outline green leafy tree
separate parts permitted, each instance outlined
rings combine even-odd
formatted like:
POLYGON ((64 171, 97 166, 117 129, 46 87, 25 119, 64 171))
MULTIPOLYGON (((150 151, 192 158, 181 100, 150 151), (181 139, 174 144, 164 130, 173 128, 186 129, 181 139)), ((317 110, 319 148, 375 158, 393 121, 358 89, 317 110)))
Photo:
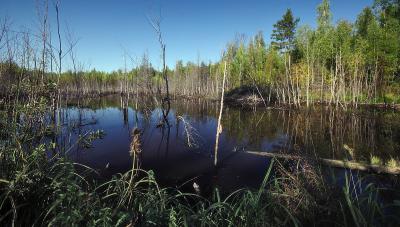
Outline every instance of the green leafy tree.
POLYGON ((329 0, 323 0, 323 1, 317 8, 318 16, 317 20, 319 29, 326 29, 331 26, 332 14, 330 8, 330 4, 329 0))
POLYGON ((399 66, 400 60, 400 0, 375 0, 373 8, 378 19, 380 27, 380 31, 378 35, 378 39, 376 41, 377 58, 379 59, 380 73, 380 84, 379 82, 380 87, 393 83, 399 84, 400 76, 400 68, 399 66))
POLYGON ((372 22, 373 23, 375 21, 375 17, 370 7, 365 7, 367 8, 364 8, 360 15, 358 17, 356 23, 357 35, 358 35, 364 38, 366 37, 368 32, 368 28, 372 22))

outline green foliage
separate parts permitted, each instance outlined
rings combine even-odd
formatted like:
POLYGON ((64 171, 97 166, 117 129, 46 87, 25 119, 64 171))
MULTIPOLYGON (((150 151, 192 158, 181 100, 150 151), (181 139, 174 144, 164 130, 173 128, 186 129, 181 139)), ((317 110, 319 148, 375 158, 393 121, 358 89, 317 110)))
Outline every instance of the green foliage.
POLYGON ((377 156, 372 155, 370 159, 370 163, 373 165, 382 165, 382 160, 377 156))
POLYGON ((317 20, 318 24, 318 29, 323 31, 327 29, 331 26, 332 14, 330 8, 330 1, 328 0, 323 0, 321 4, 317 7, 318 16, 317 20))
POLYGON ((355 23, 342 20, 335 24, 331 24, 332 16, 329 0, 323 0, 317 9, 318 28, 314 30, 309 27, 305 26, 296 31, 298 21, 292 14, 291 10, 287 10, 282 19, 275 24, 271 44, 266 45, 260 32, 246 43, 243 38, 228 44, 223 60, 228 60, 228 88, 233 90, 238 87, 257 86, 267 93, 280 102, 292 104, 294 102, 300 104, 306 101, 336 103, 347 104, 384 102, 389 103, 398 103, 395 93, 399 91, 400 75, 399 65, 400 57, 400 32, 399 19, 395 17, 398 10, 397 1, 380 1, 374 5, 374 11, 369 7, 365 8, 358 17, 355 23))
POLYGON ((368 32, 368 27, 376 20, 374 15, 370 7, 365 7, 367 8, 364 8, 360 15, 358 17, 356 21, 357 34, 362 37, 364 38, 367 36, 368 32))
POLYGON ((285 52, 290 51, 293 49, 294 41, 294 37, 296 30, 297 25, 300 19, 299 18, 295 19, 293 16, 292 11, 288 8, 285 14, 284 14, 282 19, 280 20, 275 24, 274 25, 274 29, 270 39, 274 40, 275 41, 271 44, 275 46, 280 50, 285 52))
POLYGON ((386 163, 386 167, 387 166, 390 168, 398 168, 396 167, 400 166, 400 162, 397 160, 393 158, 392 158, 386 163))

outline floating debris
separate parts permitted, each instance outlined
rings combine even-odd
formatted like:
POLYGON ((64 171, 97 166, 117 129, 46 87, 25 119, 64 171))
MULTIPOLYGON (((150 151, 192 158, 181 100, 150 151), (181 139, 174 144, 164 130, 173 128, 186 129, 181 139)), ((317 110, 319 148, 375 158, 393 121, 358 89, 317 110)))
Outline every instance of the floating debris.
POLYGON ((200 187, 195 181, 193 184, 194 191, 195 189, 196 194, 200 194, 200 187))

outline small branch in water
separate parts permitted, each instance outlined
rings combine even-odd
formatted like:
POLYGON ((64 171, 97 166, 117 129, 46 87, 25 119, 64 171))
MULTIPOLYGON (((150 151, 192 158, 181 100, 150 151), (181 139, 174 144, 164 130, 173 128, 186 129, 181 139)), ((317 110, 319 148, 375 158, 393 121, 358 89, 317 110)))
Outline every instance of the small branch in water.
POLYGON ((194 128, 186 121, 185 120, 182 116, 177 116, 177 120, 183 122, 186 138, 187 146, 190 147, 197 147, 196 140, 195 142, 194 136, 198 133, 196 133, 194 128))

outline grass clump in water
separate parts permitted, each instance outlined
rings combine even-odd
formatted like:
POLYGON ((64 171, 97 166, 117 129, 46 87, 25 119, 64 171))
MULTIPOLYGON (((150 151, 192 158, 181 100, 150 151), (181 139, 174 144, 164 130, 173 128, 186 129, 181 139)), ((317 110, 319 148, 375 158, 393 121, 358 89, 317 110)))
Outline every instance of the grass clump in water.
POLYGON ((372 155, 371 154, 370 163, 373 165, 382 165, 383 162, 382 161, 378 156, 372 155))
POLYGON ((400 167, 399 161, 393 158, 391 158, 386 164, 387 167, 392 168, 396 168, 400 167))

